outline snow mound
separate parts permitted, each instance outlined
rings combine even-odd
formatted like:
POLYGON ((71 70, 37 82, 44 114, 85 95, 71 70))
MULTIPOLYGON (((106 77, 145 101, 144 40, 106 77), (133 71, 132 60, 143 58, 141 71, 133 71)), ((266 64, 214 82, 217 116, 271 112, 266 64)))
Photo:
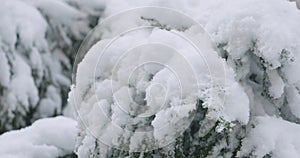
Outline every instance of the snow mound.
POLYGON ((30 126, 23 129, 12 131, 5 133, 0 136, 0 157, 11 158, 54 158, 70 154, 74 151, 76 137, 77 133, 76 126, 76 121, 65 117, 60 116, 53 118, 47 118, 38 120, 30 126))
POLYGON ((300 140, 299 136, 300 130, 300 125, 288 122, 279 118, 266 116, 267 117, 256 117, 254 127, 247 137, 243 140, 242 147, 240 152, 240 156, 246 153, 251 153, 252 156, 257 157, 262 157, 268 154, 275 158, 281 158, 285 157, 292 158, 296 158, 300 157, 300 140))

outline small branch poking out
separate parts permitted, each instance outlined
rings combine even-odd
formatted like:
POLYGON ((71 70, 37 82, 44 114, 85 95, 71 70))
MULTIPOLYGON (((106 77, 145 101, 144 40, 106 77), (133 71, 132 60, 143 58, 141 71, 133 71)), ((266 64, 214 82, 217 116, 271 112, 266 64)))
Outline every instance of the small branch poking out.
POLYGON ((153 18, 148 18, 141 16, 141 19, 147 21, 151 24, 151 26, 157 27, 161 29, 163 29, 169 31, 173 29, 178 30, 176 31, 181 31, 183 32, 189 28, 184 27, 180 28, 172 28, 168 25, 164 24, 162 24, 157 20, 153 18))

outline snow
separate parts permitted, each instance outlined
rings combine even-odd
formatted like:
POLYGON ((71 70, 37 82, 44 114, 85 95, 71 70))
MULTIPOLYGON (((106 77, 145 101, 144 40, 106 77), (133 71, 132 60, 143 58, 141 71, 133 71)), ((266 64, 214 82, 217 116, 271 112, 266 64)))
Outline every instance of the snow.
POLYGON ((97 14, 95 15, 99 14, 100 11, 104 9, 104 6, 106 6, 106 1, 104 0, 86 0, 84 1, 80 0, 76 0, 76 2, 81 8, 83 10, 86 12, 93 14, 91 15, 97 14))
MULTIPOLYGON (((214 50, 209 38, 201 28, 197 27, 192 20, 185 23, 179 23, 166 17, 162 17, 159 13, 150 12, 150 10, 139 10, 135 12, 122 14, 122 16, 137 17, 132 20, 118 17, 101 25, 106 27, 99 26, 103 32, 102 40, 95 44, 87 53, 83 60, 79 64, 76 79, 76 83, 72 89, 70 103, 78 109, 78 118, 82 127, 86 127, 85 135, 81 136, 82 142, 78 148, 79 155, 85 155, 87 150, 95 150, 83 141, 93 135, 105 144, 118 148, 126 148, 131 151, 137 151, 143 148, 147 150, 155 149, 170 143, 190 125, 192 112, 196 109, 196 103, 199 98, 209 110, 207 117, 212 120, 222 119, 228 121, 238 121, 246 125, 249 118, 249 104, 248 99, 241 86, 235 79, 234 71, 226 65, 224 60, 220 58, 214 50), (138 29, 127 33, 117 38, 112 38, 112 36, 122 32, 130 27, 147 26, 149 22, 138 17, 159 19, 162 24, 168 24, 173 29, 169 31, 161 28, 138 29), (141 125, 147 122, 145 118, 150 117, 154 113, 155 119, 150 121, 153 127, 145 127, 141 125), (190 42, 194 42, 199 46, 200 54, 190 42), (139 126, 138 132, 130 131, 134 126, 139 126), (236 94, 240 94, 240 100, 236 100, 236 94), (177 31, 186 26, 185 31, 177 31), (120 23, 124 23, 124 27, 119 27, 120 23), (140 143, 146 144, 141 148, 140 143), (147 131, 148 128, 153 130, 147 131)), ((175 16, 165 10, 161 10, 169 16, 175 16)), ((185 17, 178 13, 172 13, 179 16, 185 17)))
POLYGON ((30 105, 31 106, 35 105, 38 101, 39 97, 38 95, 38 91, 33 80, 33 78, 31 78, 31 72, 29 65, 23 61, 19 55, 17 55, 16 58, 14 65, 15 65, 15 71, 11 81, 12 90, 14 90, 9 94, 12 95, 14 99, 10 101, 9 102, 13 105, 18 105, 18 101, 20 102, 21 106, 25 106, 22 108, 28 109, 30 105))
MULTIPOLYGON (((97 131, 90 122, 99 121, 101 130, 93 134, 97 135, 104 135, 113 140, 112 147, 119 142, 111 135, 119 135, 117 129, 108 136, 106 132, 113 128, 111 122, 122 128, 130 123, 141 120, 131 116, 148 116, 155 113, 156 118, 152 120, 154 135, 139 135, 132 131, 131 137, 126 134, 118 136, 126 145, 126 140, 130 137, 129 148, 139 148, 138 140, 145 136, 145 140, 158 138, 158 143, 164 137, 174 137, 175 133, 173 127, 159 134, 159 127, 168 123, 166 117, 171 116, 168 112, 183 108, 187 105, 194 105, 197 99, 204 101, 203 105, 209 109, 206 118, 230 122, 245 125, 251 123, 256 116, 284 116, 279 112, 281 107, 286 105, 292 112, 285 114, 287 117, 294 115, 299 119, 299 93, 300 77, 297 73, 300 57, 299 24, 300 15, 295 3, 281 0, 275 0, 271 3, 266 0, 251 0, 239 1, 235 0, 223 1, 219 0, 213 1, 163 1, 154 0, 145 2, 134 0, 126 1, 112 0, 106 2, 104 17, 98 22, 105 27, 100 28, 102 40, 93 46, 79 65, 75 84, 72 90, 71 103, 78 107, 81 124, 87 125, 93 131, 97 131), (174 8, 184 12, 185 16, 173 14, 173 18, 168 18, 169 13, 161 13, 158 9, 138 11, 134 13, 125 13, 117 17, 112 16, 112 21, 108 22, 103 19, 124 10, 142 6, 154 6, 174 8), (216 48, 206 43, 207 39, 199 32, 204 31, 193 27, 195 23, 187 20, 177 20, 189 15, 202 25, 210 35, 220 54, 226 61, 221 59, 213 52, 216 48), (197 56, 195 52, 186 42, 180 39, 183 36, 192 39, 200 38, 201 57, 197 56), (148 22, 153 25, 163 24, 164 28, 134 30, 129 33, 123 31, 141 26, 147 26, 146 18, 156 20, 148 22), (106 115, 105 121, 97 118, 94 106, 105 106, 102 116, 106 115), (166 67, 153 63, 143 66, 147 58, 170 67, 166 67), (179 56, 172 54, 172 48, 186 59, 187 63, 179 56), (197 74, 194 79, 199 81, 198 87, 194 87, 193 72, 197 74), (145 107, 140 109, 138 103, 145 101, 145 107), (99 51, 104 49, 109 43, 105 53, 99 51), (178 31, 181 27, 188 28, 183 31, 178 31), (182 35, 176 38, 172 33, 182 35), (176 86, 180 84, 184 85, 181 89, 176 86), (188 69, 185 65, 190 65, 192 70, 188 69), (130 16, 131 21, 123 17, 130 16), (143 52, 147 52, 147 56, 143 56, 143 52), (195 89, 200 90, 194 94, 195 89), (205 58, 205 62, 199 58, 205 58), (225 70, 226 76, 222 76, 225 70), (159 52, 157 54, 148 52, 159 52), (208 80, 212 77, 213 81, 208 80), (186 78, 181 76, 190 76, 186 78), (143 17, 144 21, 139 18, 143 17), (122 36, 118 37, 121 32, 122 36)), ((79 144, 79 150, 84 149, 86 155, 88 151, 97 147, 79 144)), ((89 133, 83 128, 84 134, 82 140, 89 138, 89 133)), ((176 119, 180 118, 184 120, 184 116, 178 115, 176 119)), ((182 126, 174 123, 177 128, 182 126)), ((183 124, 188 123, 186 119, 183 124)))
MULTIPOLYGON (((183 145, 172 142, 188 128, 193 118, 193 112, 198 110, 197 104, 201 99, 203 108, 208 108, 199 124, 199 132, 185 139, 194 138, 198 139, 208 132, 223 134, 226 138, 214 145, 211 158, 219 156, 220 152, 228 157, 235 156, 230 153, 238 148, 236 144, 242 143, 237 156, 263 157, 267 154, 273 157, 300 157, 299 123, 300 115, 300 76, 298 72, 300 67, 300 11, 300 1, 292 2, 285 0, 231 0, 223 1, 191 0, 185 1, 175 0, 153 0, 147 1, 125 0, 2 0, 0 7, 0 95, 1 112, 0 131, 25 126, 25 121, 61 114, 78 119, 80 131, 76 129, 76 121, 63 117, 40 119, 27 128, 8 132, 0 136, 0 157, 57 157, 71 154, 75 149, 79 157, 96 157, 99 151, 103 158, 112 147, 132 152, 156 149, 170 144, 183 145), (65 101, 62 94, 71 84, 70 78, 72 49, 89 31, 97 16, 100 16, 98 29, 101 39, 90 48, 78 66, 76 79, 69 95, 68 105, 62 105, 65 101), (131 13, 128 9, 141 6, 158 6, 158 8, 139 8, 131 13), (29 109, 36 109, 33 118, 25 118, 29 109), (123 10, 129 11, 118 16, 112 16, 123 10), (165 10, 161 7, 176 9, 182 13, 172 10, 165 10), (239 136, 242 132, 245 138, 239 136)), ((204 142, 190 141, 192 145, 204 142)))
POLYGON ((87 18, 88 15, 62 1, 56 0, 42 0, 44 1, 36 0, 29 0, 29 4, 30 3, 34 6, 35 6, 41 10, 42 10, 42 13, 47 15, 48 16, 52 19, 53 19, 54 23, 61 24, 68 27, 72 33, 73 35, 74 33, 75 37, 79 38, 81 37, 81 33, 87 32, 89 30, 87 18))
POLYGON ((269 77, 270 83, 271 85, 269 89, 270 91, 270 95, 271 93, 272 97, 276 98, 280 98, 281 96, 284 92, 284 87, 285 87, 284 83, 282 79, 279 75, 278 72, 277 72, 273 70, 272 72, 272 70, 267 72, 269 77))
POLYGON ((0 73, 1 71, 0 80, 0 86, 7 87, 9 83, 10 77, 9 67, 7 58, 5 54, 1 48, 0 49, 0 73))
POLYGON ((5 133, 0 136, 0 157, 11 158, 39 158, 37 157, 52 158, 67 155, 73 153, 77 133, 76 126, 76 121, 65 117, 60 116, 58 117, 41 119, 35 122, 30 126, 23 129, 12 131, 5 133))
MULTIPOLYGON (((39 118, 53 116, 62 113, 65 101, 66 92, 71 83, 70 77, 71 71, 71 62, 74 51, 74 45, 77 45, 78 41, 82 40, 91 28, 90 24, 95 22, 95 16, 99 16, 104 4, 99 2, 95 5, 88 4, 84 5, 84 9, 80 7, 80 2, 76 0, 65 1, 61 0, 2 0, 0 8, 0 67, 0 86, 1 96, 0 103, 2 106, 0 125, 1 131, 11 130, 11 129, 23 127, 32 122, 28 121, 25 124, 25 120, 29 120, 33 121, 39 118), (28 113, 33 115, 27 116, 28 113)), ((88 1, 92 4, 94 0, 88 1)))
POLYGON ((300 118, 300 112, 299 103, 300 97, 299 90, 295 89, 297 88, 291 87, 289 87, 286 89, 288 104, 292 113, 292 114, 298 118, 300 118))
POLYGON ((57 113, 61 113, 61 106, 60 108, 61 102, 61 97, 59 96, 59 92, 57 92, 55 87, 53 86, 48 86, 47 89, 46 94, 45 94, 47 97, 41 100, 39 105, 38 107, 38 111, 42 118, 43 117, 51 116, 51 114, 57 113))
POLYGON ((265 116, 263 117, 257 117, 255 120, 254 128, 249 134, 243 141, 242 147, 239 156, 243 156, 243 154, 252 152, 253 149, 255 149, 252 153, 254 157, 262 157, 270 153, 272 157, 277 158, 287 157, 292 158, 296 158, 300 156, 300 140, 299 138, 300 126, 296 124, 286 121, 275 117, 265 116))
MULTIPOLYGON (((228 80, 227 79, 228 84, 228 88, 229 87, 225 93, 226 95, 225 99, 224 112, 224 117, 225 119, 231 121, 231 122, 237 120, 244 124, 246 124, 248 123, 250 114, 249 99, 246 93, 240 93, 244 90, 243 89, 238 83, 232 82, 228 82, 228 80)), ((228 72, 227 75, 229 74, 228 72)))
POLYGON ((162 110, 157 113, 155 118, 152 122, 152 124, 154 128, 153 134, 155 139, 155 141, 159 143, 158 146, 165 146, 169 144, 171 139, 172 140, 173 140, 181 134, 189 127, 190 123, 188 119, 189 113, 190 113, 196 109, 196 108, 195 104, 190 104, 188 105, 176 106, 169 108, 165 110, 162 110))
POLYGON ((1 14, 0 19, 2 24, 0 27, 0 32, 3 42, 10 45, 12 47, 17 42, 16 31, 19 35, 19 37, 22 42, 27 48, 32 46, 34 44, 38 45, 38 47, 41 42, 45 42, 44 37, 46 30, 47 23, 39 12, 33 7, 24 3, 24 2, 17 0, 3 0, 2 3, 0 10, 1 10, 1 14))
POLYGON ((298 0, 289 0, 291 1, 295 1, 296 3, 297 8, 300 9, 300 1, 298 0))

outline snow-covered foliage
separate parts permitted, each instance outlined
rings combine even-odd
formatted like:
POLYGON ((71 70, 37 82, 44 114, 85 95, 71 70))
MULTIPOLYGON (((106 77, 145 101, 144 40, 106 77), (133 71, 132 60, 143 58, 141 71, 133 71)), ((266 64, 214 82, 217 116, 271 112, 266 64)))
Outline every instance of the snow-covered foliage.
MULTIPOLYGON (((201 106, 207 109, 207 121, 213 122, 221 119, 227 121, 238 121, 245 125, 248 121, 249 109, 248 99, 240 86, 234 79, 234 73, 229 67, 225 66, 225 61, 218 56, 217 52, 213 52, 209 42, 203 43, 200 47, 203 54, 199 54, 182 36, 193 38, 204 36, 201 30, 193 27, 194 24, 179 24, 187 30, 181 31, 177 30, 176 20, 170 30, 156 28, 131 32, 113 41, 108 36, 93 46, 79 65, 73 97, 73 104, 78 104, 78 110, 82 128, 83 144, 78 150, 81 157, 86 157, 93 154, 88 151, 95 151, 88 145, 92 139, 87 135, 89 131, 108 145, 121 149, 126 149, 131 151, 149 150, 163 147, 174 141, 188 126, 192 115, 197 109, 196 105, 198 100, 204 101, 201 106), (224 106, 223 104, 224 98, 223 91, 228 91, 224 106), (239 94, 241 101, 235 98, 235 94, 239 94), (98 53, 108 45, 105 52, 98 53), (222 85, 225 79, 228 85, 222 85), (225 67, 226 74, 222 75, 225 67), (205 55, 205 59, 200 56, 205 55), (240 109, 238 113, 234 111, 240 109), (147 123, 152 125, 147 127, 147 123)), ((149 24, 147 20, 140 18, 135 21, 123 20, 127 23, 131 23, 131 28, 149 24)), ((159 14, 154 15, 138 12, 132 16, 157 19, 159 14)), ((103 31, 103 34, 114 34, 123 29, 109 23, 111 27, 110 32, 103 31)), ((115 24, 122 25, 119 20, 115 24)), ((202 41, 210 41, 203 37, 202 41)), ((167 21, 160 21, 162 25, 167 21)), ((126 16, 127 12, 120 16, 126 16)))
POLYGON ((73 157, 75 152, 79 158, 98 157, 225 157, 255 157, 300 158, 300 76, 298 72, 300 68, 300 0, 147 0, 1 0, 0 9, 0 135, 0 153, 0 158, 65 157, 73 157), (44 118, 63 114, 70 116, 75 108, 77 115, 77 121, 64 117, 44 118), (67 102, 73 66, 75 79, 67 102), (98 24, 96 28, 79 48, 81 42, 91 29, 98 24), (75 57, 75 52, 79 49, 80 53, 75 57))
POLYGON ((61 114, 63 109, 66 104, 67 93, 71 83, 70 79, 73 60, 78 43, 83 39, 96 19, 94 18, 100 14, 103 4, 95 3, 92 7, 88 2, 92 3, 94 1, 90 0, 83 4, 79 1, 43 0, 2 0, 0 7, 0 104, 0 133, 4 131, 23 127, 30 124, 36 119, 61 114))
MULTIPOLYGON (((210 35, 216 46, 215 50, 224 61, 213 55, 206 58, 210 65, 221 63, 225 63, 226 81, 225 85, 220 84, 206 80, 209 75, 202 66, 202 61, 195 57, 193 51, 181 40, 169 34, 175 33, 196 38, 202 36, 201 31, 193 32, 193 24, 183 21, 178 17, 166 20, 156 12, 142 12, 131 16, 136 20, 130 21, 116 18, 115 22, 107 24, 101 32, 101 41, 93 46, 79 65, 76 79, 76 83, 72 89, 70 102, 78 108, 80 126, 81 130, 78 141, 78 150, 79 157, 90 157, 107 156, 111 157, 126 156, 138 157, 147 155, 185 157, 233 157, 238 155, 260 157, 264 156, 285 157, 300 157, 298 130, 300 115, 300 75, 296 72, 300 67, 300 12, 297 8, 295 3, 281 0, 248 0, 208 1, 204 0, 174 1, 166 1, 154 0, 145 2, 136 0, 125 1, 119 0, 107 1, 104 18, 123 10, 143 6, 154 6, 174 8, 184 12, 201 24, 210 35), (174 63, 175 71, 183 76, 183 85, 191 88, 183 92, 183 98, 178 97, 178 92, 176 78, 167 68, 154 64, 135 68, 151 57, 166 65, 174 63), (169 45, 187 58, 188 63, 192 65, 196 74, 188 74, 185 63, 158 46, 143 47, 139 50, 131 49, 138 46, 150 44, 151 42, 169 45), (153 147, 151 143, 142 145, 139 141, 159 143, 170 137, 174 138, 179 135, 176 141, 165 147, 154 151, 137 154, 132 152, 153 147), (145 25, 151 23, 154 28, 130 32, 121 36, 110 43, 117 34, 132 27, 145 25), (223 90, 225 94, 225 103, 219 105, 222 95, 213 95, 209 87, 216 87, 219 91, 223 90), (186 76, 194 78, 207 85, 197 87, 199 91, 195 91, 191 80, 184 80, 186 76), (146 120, 139 117, 148 112, 153 115, 146 120), (156 52, 159 56, 149 53, 145 58, 141 52, 156 52), (288 139, 284 141, 284 147, 279 143, 282 139, 286 134, 288 139), (168 130, 156 130, 167 124, 168 130), (181 128, 185 129, 184 133, 173 133, 181 128), (281 132, 283 127, 291 132, 285 133, 281 132), (164 108, 159 109, 162 102, 167 104, 164 108), (129 150, 129 152, 118 150, 110 147, 129 150), (192 120, 188 120, 195 112, 196 114, 192 120), (146 124, 151 129, 142 129, 146 124), (141 109, 139 105, 144 105, 145 109, 141 109), (142 136, 137 133, 144 133, 148 133, 142 136), (106 53, 100 51, 106 48, 106 53), (150 113, 158 110, 157 114, 150 113), (157 84, 163 86, 153 86, 157 84), (292 150, 284 151, 288 148, 292 150)), ((211 55, 212 51, 203 48, 203 53, 211 55)), ((218 68, 211 71, 219 72, 218 68)))
POLYGON ((60 157, 72 154, 74 150, 77 132, 76 121, 65 117, 60 116, 53 118, 47 118, 41 119, 35 122, 30 126, 20 130, 12 131, 5 133, 0 136, 0 157, 3 158, 53 158, 60 157))

